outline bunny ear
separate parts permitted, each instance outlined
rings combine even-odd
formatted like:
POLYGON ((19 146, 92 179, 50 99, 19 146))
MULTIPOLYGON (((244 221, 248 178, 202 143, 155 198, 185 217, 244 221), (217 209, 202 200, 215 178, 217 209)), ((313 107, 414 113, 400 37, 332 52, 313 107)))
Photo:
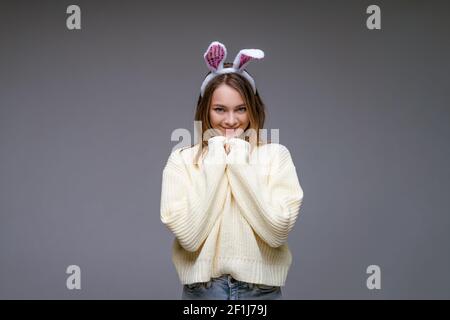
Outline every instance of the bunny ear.
POLYGON ((215 41, 210 44, 208 48, 204 54, 204 58, 208 67, 212 72, 216 72, 218 70, 223 68, 223 64, 226 57, 227 53, 226 47, 221 43, 217 41, 215 41))
POLYGON ((241 71, 247 66, 249 62, 255 59, 260 59, 264 58, 264 53, 262 50, 258 49, 242 49, 237 55, 233 63, 233 68, 234 68, 239 71, 241 71))

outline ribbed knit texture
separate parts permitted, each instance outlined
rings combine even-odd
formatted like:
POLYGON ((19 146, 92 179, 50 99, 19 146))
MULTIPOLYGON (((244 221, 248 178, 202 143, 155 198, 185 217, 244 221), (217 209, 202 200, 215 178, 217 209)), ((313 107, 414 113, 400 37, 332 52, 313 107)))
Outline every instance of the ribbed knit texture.
POLYGON ((237 280, 253 283, 280 286, 284 286, 288 271, 292 261, 292 256, 287 243, 288 235, 296 222, 303 199, 303 192, 290 153, 286 147, 280 144, 272 143, 259 146, 250 152, 250 143, 236 137, 226 141, 232 146, 228 156, 224 149, 225 137, 217 136, 208 140, 208 149, 204 158, 200 157, 198 165, 193 162, 200 145, 189 148, 179 148, 172 152, 163 171, 161 202, 161 220, 175 236, 172 249, 172 259, 182 284, 204 282, 224 274, 230 274, 237 280))

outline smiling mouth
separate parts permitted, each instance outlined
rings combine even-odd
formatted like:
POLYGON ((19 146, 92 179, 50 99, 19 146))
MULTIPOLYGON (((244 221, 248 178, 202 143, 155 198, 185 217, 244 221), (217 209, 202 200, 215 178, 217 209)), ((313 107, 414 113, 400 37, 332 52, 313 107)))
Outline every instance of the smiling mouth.
POLYGON ((243 130, 240 128, 231 129, 223 128, 223 135, 225 135, 227 137, 237 137, 241 136, 243 130))
POLYGON ((237 129, 224 129, 224 131, 223 131, 225 135, 235 135, 237 131, 237 129))

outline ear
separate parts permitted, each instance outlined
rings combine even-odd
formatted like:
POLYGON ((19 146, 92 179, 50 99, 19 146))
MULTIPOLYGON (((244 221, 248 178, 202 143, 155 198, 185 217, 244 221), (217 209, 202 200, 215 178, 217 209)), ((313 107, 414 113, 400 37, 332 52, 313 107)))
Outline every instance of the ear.
POLYGON ((264 58, 264 53, 262 50, 258 49, 242 49, 237 55, 233 63, 233 68, 234 68, 239 71, 241 71, 247 66, 249 62, 256 59, 258 60, 264 58))
POLYGON ((221 43, 217 41, 215 41, 210 44, 208 48, 204 54, 204 58, 207 65, 209 69, 213 72, 223 68, 223 64, 225 60, 227 53, 226 47, 221 43))

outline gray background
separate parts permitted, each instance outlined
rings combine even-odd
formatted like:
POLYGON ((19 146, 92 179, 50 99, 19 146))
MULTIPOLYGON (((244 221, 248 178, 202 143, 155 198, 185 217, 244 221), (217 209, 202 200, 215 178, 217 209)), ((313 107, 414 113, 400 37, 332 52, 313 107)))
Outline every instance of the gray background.
POLYGON ((305 195, 301 215, 288 240, 294 258, 283 293, 286 299, 382 299, 450 298, 449 136, 449 3, 444 1, 314 1, 228 1, 224 2, 174 1, 1 1, 0 12, 0 299, 180 299, 181 285, 171 261, 172 233, 161 223, 159 214, 162 171, 173 146, 170 136, 175 128, 188 128, 193 134, 193 118, 200 85, 207 71, 202 56, 210 42, 217 39, 228 47, 230 62, 241 48, 261 48, 267 57, 248 66, 267 105, 268 117, 265 128, 280 128, 280 142, 290 148, 305 195), (67 5, 77 3, 82 9, 82 31, 68 31, 65 24, 67 5), (366 9, 369 4, 378 4, 382 11, 382 30, 370 31, 365 27, 366 9), (73 264, 81 266, 81 290, 66 289, 66 266, 73 264), (372 264, 381 266, 381 290, 366 289, 366 267, 372 264))

